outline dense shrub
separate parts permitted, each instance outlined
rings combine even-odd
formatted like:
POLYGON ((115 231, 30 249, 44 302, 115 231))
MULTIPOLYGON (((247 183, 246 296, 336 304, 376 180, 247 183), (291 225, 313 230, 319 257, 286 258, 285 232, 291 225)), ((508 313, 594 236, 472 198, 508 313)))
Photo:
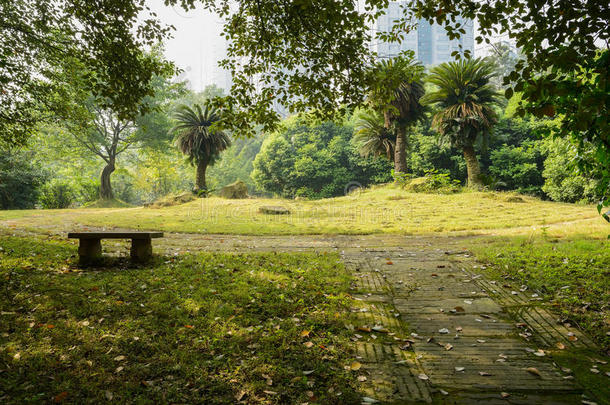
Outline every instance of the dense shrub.
MULTIPOLYGON (((411 136, 411 142, 408 165, 413 176, 418 177, 424 176, 431 171, 435 170, 439 173, 446 173, 453 179, 465 181, 467 175, 465 162, 461 155, 461 152, 445 143, 441 143, 436 136, 427 130, 423 126, 417 128, 411 136)), ((424 124, 429 126, 429 123, 424 124)))
POLYGON ((37 202, 40 188, 44 183, 46 178, 45 174, 38 168, 34 166, 30 155, 25 153, 9 151, 0 151, 0 209, 23 209, 34 208, 37 202))
POLYGON ((425 176, 411 179, 405 183, 404 188, 409 191, 428 193, 438 193, 445 194, 458 192, 461 188, 459 180, 451 180, 449 173, 440 173, 436 170, 432 170, 427 172, 425 176))
POLYGON ((363 158, 358 154, 356 145, 351 142, 353 129, 351 125, 328 122, 317 124, 309 123, 302 117, 297 116, 286 121, 282 130, 269 135, 265 140, 259 153, 254 160, 252 176, 255 184, 261 190, 285 197, 327 198, 342 195, 355 184, 366 186, 376 183, 391 181, 391 165, 387 160, 380 158, 363 158))
POLYGON ((491 163, 488 169, 489 174, 497 184, 496 189, 505 190, 515 190, 521 193, 541 196, 544 182, 542 175, 543 156, 538 145, 535 142, 529 141, 520 146, 511 146, 506 144, 499 148, 490 152, 490 159, 491 163))
POLYGON ((68 208, 75 201, 75 192, 69 183, 56 179, 54 179, 44 185, 41 189, 39 200, 41 207, 47 209, 57 209, 68 208))
POLYGON ((588 178, 578 173, 574 165, 574 161, 576 150, 568 140, 560 139, 548 139, 544 145, 548 155, 544 163, 543 177, 546 179, 542 189, 552 200, 566 202, 593 202, 597 199, 596 190, 598 185, 598 181, 594 179, 588 178))

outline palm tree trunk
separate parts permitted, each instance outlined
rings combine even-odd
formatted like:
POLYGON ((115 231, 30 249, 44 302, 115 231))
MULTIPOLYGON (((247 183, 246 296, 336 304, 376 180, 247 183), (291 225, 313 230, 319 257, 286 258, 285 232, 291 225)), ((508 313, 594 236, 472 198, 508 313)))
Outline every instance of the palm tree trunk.
POLYGON ((394 171, 396 173, 406 173, 407 171, 406 153, 407 149, 406 128, 402 125, 398 125, 396 130, 397 132, 395 148, 395 152, 394 163, 395 166, 394 171))
POLYGON ((468 175, 467 187, 482 188, 483 185, 480 174, 480 167, 477 158, 473 145, 463 146, 463 154, 466 162, 468 175))
POLYGON ((110 180, 111 175, 115 170, 115 163, 113 158, 107 162, 107 165, 103 169, 101 173, 100 180, 100 199, 113 199, 114 197, 111 185, 111 178, 110 180))
POLYGON ((197 163, 196 173, 195 188, 195 192, 198 194, 203 194, 207 193, 206 177, 206 173, 208 162, 204 160, 199 160, 197 163))

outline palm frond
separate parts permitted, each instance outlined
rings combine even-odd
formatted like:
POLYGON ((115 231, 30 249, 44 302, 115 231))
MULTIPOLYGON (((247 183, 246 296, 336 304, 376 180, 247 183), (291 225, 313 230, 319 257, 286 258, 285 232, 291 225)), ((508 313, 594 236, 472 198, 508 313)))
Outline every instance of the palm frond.
POLYGON ((499 95, 490 83, 490 79, 495 76, 495 66, 486 59, 476 58, 478 59, 465 59, 441 64, 432 69, 428 77, 428 81, 436 86, 436 90, 425 95, 421 99, 422 104, 435 106, 440 110, 433 116, 432 127, 442 136, 448 137, 453 145, 458 146, 466 144, 472 145, 476 140, 478 136, 486 137, 489 133, 490 128, 497 122, 497 116, 492 106, 499 104, 499 95))
POLYGON ((384 118, 379 112, 371 111, 366 111, 359 115, 355 130, 354 140, 358 147, 360 154, 365 157, 370 156, 384 156, 391 160, 394 154, 395 144, 396 139, 394 134, 384 126, 384 118))
POLYGON ((178 106, 173 116, 176 124, 170 131, 174 136, 174 140, 175 144, 181 152, 187 156, 189 161, 194 164, 201 160, 208 162, 213 161, 213 157, 228 148, 232 142, 229 137, 224 131, 211 127, 220 120, 220 116, 217 110, 213 107, 207 104, 202 108, 202 105, 195 104, 194 106, 182 105, 178 106))

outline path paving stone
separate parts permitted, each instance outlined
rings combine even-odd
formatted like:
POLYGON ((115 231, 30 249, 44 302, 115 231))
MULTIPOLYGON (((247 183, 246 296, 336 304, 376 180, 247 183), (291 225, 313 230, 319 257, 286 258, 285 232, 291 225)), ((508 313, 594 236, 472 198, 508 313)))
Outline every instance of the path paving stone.
MULTIPOLYGON (((385 403, 437 402, 463 404, 484 403, 581 404, 583 391, 542 351, 560 341, 576 345, 589 345, 590 341, 575 329, 557 323, 553 316, 526 292, 520 291, 520 286, 501 287, 492 283, 477 273, 478 264, 463 254, 448 254, 431 246, 417 249, 353 249, 344 253, 345 262, 356 274, 358 298, 369 305, 385 305, 385 314, 399 315, 400 325, 394 321, 385 324, 389 330, 409 334, 413 342, 411 351, 396 349, 401 342, 393 343, 397 354, 382 344, 375 352, 376 344, 357 342, 358 353, 381 380, 372 379, 368 384, 366 394, 385 403), (417 386, 417 390, 403 388, 417 386)), ((372 316, 368 318, 356 318, 363 321, 383 323, 388 317, 372 316)))

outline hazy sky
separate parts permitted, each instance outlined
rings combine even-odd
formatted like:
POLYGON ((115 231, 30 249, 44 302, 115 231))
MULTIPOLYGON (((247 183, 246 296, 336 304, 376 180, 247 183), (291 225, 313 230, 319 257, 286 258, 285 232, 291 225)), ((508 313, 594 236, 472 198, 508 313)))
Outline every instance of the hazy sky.
MULTIPOLYGON (((177 64, 184 72, 181 78, 188 79, 194 90, 200 91, 207 85, 217 82, 222 86, 218 73, 217 64, 218 60, 223 58, 224 42, 220 36, 222 24, 218 17, 206 11, 202 7, 187 13, 180 6, 168 7, 163 4, 163 0, 149 0, 148 3, 152 10, 156 12, 164 24, 172 25, 176 28, 173 32, 173 38, 166 42, 166 57, 177 64)), ((479 55, 487 53, 475 44, 475 53, 479 55)), ((479 25, 475 23, 475 34, 479 25)))
POLYGON ((149 0, 148 3, 152 10, 156 12, 163 23, 169 25, 174 25, 173 38, 165 43, 165 53, 167 58, 175 62, 177 66, 184 70, 183 76, 191 82, 194 90, 202 90, 205 85, 213 83, 214 70, 217 62, 222 56, 222 39, 220 35, 222 26, 219 18, 201 8, 187 13, 180 6, 168 7, 163 4, 163 0, 149 0))

